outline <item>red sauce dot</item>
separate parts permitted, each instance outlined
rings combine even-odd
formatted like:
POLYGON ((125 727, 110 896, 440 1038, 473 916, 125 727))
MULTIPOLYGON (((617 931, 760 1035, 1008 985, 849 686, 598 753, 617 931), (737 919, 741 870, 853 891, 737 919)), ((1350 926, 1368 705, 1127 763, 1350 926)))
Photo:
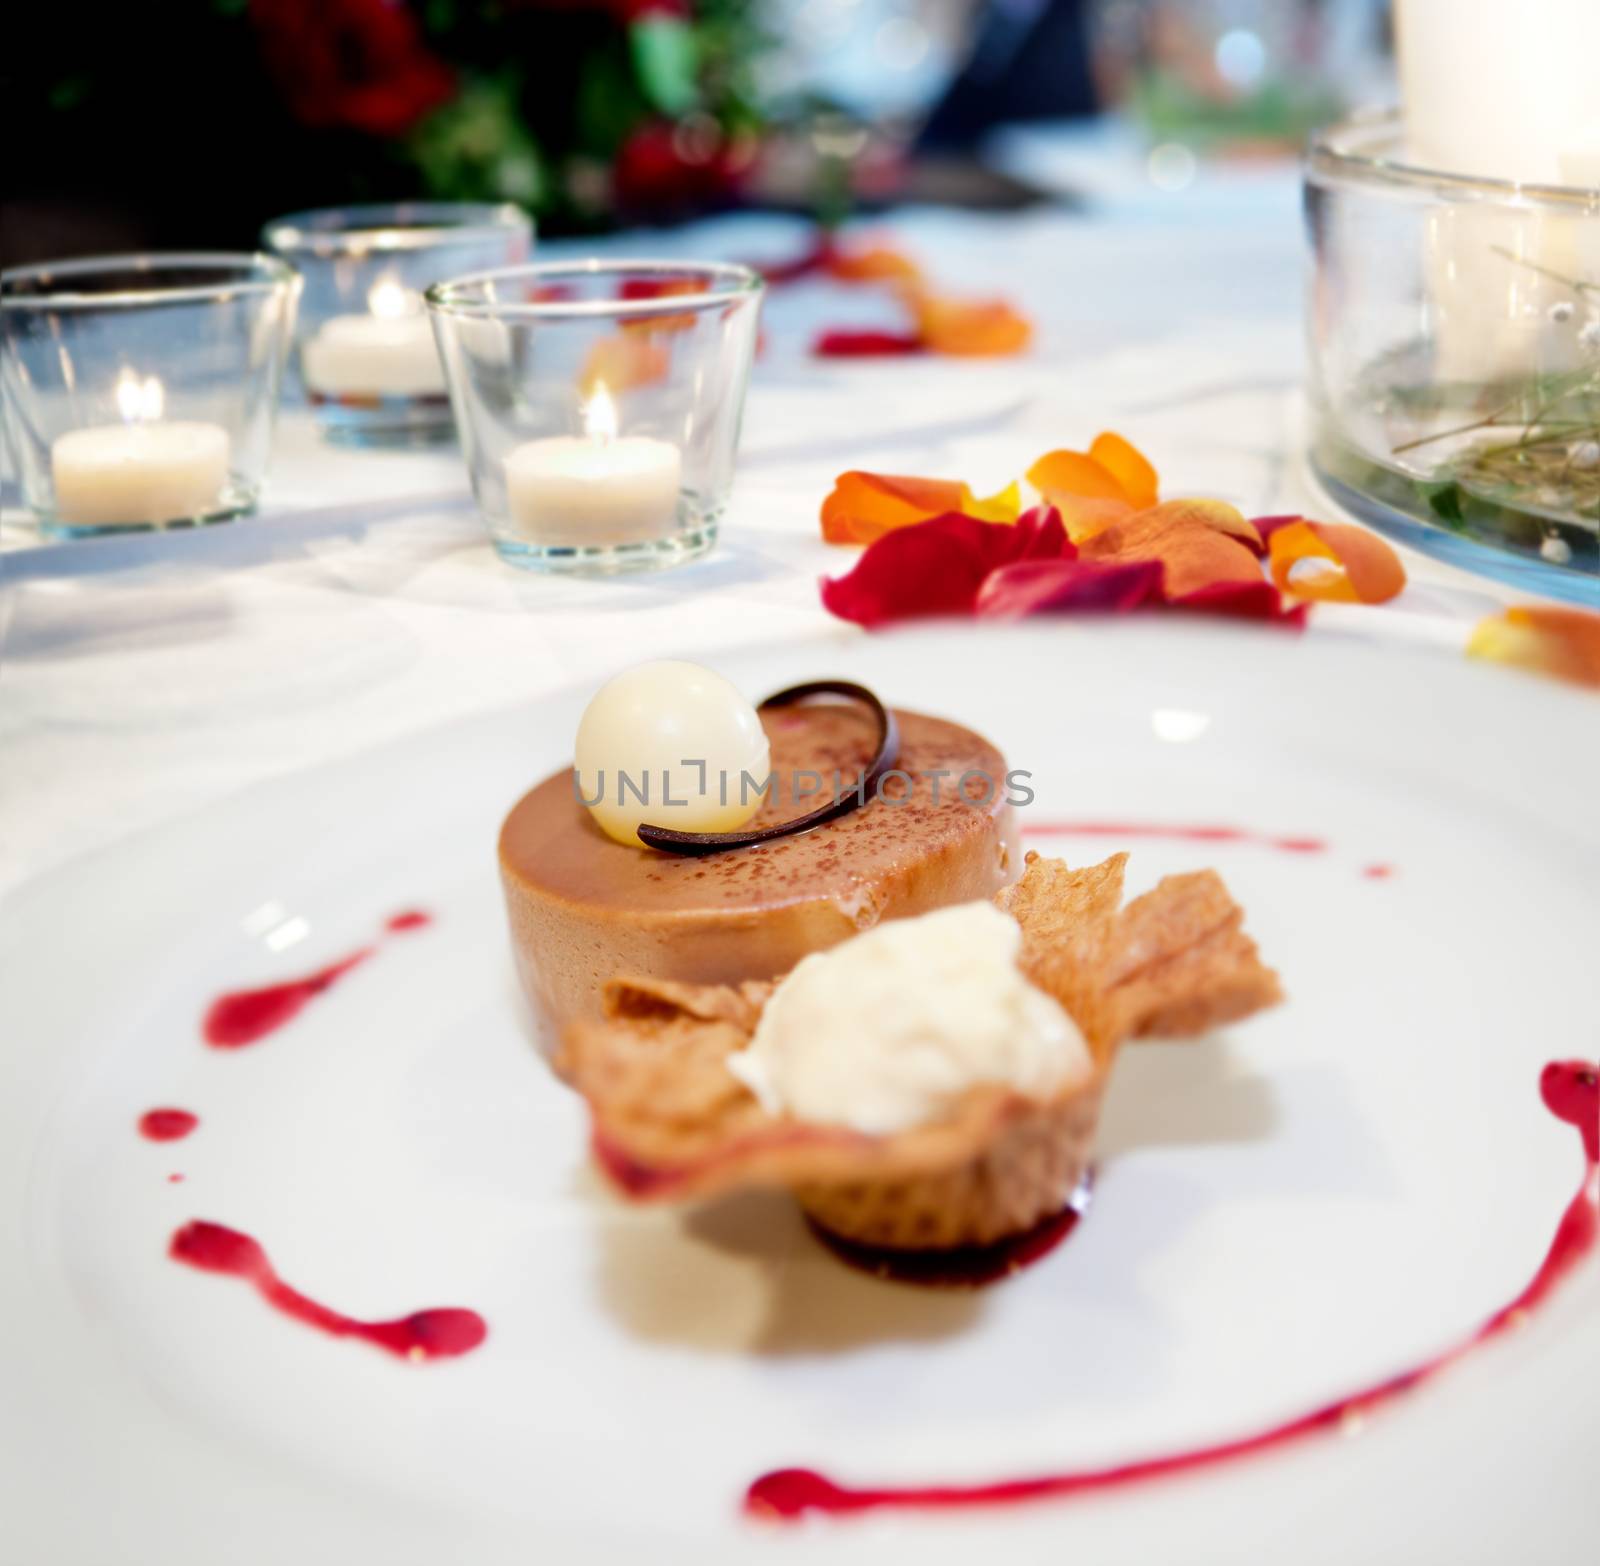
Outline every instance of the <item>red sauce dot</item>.
POLYGON ((1293 853, 1315 853, 1327 851, 1327 843, 1320 838, 1286 836, 1272 839, 1270 845, 1281 851, 1293 853))
POLYGON ((183 1139, 196 1129, 199 1123, 198 1116, 186 1110, 175 1108, 156 1108, 145 1112, 138 1121, 139 1133, 150 1141, 169 1142, 183 1139))

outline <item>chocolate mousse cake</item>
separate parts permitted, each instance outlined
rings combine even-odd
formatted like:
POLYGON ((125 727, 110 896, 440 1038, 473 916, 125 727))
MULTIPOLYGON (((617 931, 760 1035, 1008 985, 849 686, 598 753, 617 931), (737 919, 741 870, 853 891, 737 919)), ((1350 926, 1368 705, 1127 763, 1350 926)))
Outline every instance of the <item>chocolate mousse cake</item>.
MULTIPOLYGON (((867 804, 807 831, 692 858, 627 844, 606 835, 579 799, 571 768, 538 784, 513 807, 500 832, 499 856, 519 979, 549 1037, 574 1021, 601 1016, 603 985, 617 974, 706 985, 731 985, 781 976, 801 960, 878 923, 992 896, 1021 870, 1003 756, 984 738, 952 722, 900 710, 898 758, 867 804)), ((874 759, 880 733, 874 716, 860 704, 831 703, 766 707, 760 712, 776 783, 749 824, 758 830, 805 815, 840 791, 848 791, 874 759)))

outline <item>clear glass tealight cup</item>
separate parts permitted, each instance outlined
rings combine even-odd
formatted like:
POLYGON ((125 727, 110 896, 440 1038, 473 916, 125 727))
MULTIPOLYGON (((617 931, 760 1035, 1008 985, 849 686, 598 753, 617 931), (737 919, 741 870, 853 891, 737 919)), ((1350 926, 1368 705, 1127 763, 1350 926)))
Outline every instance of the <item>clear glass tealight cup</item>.
POLYGON ((692 559, 713 547, 731 485, 763 289, 758 273, 735 264, 667 261, 578 261, 494 271, 437 285, 427 293, 477 503, 501 557, 514 564, 549 571, 600 573, 657 568, 692 559))
POLYGON ((0 273, 0 377, 6 432, 24 503, 46 536, 67 537, 200 525, 227 520, 253 511, 262 489, 301 283, 292 269, 275 257, 249 254, 174 252, 45 263, 0 273))
POLYGON ((296 366, 305 397, 327 438, 342 444, 369 446, 420 444, 452 438, 453 428, 445 380, 423 300, 424 290, 443 278, 526 262, 533 244, 533 223, 526 213, 512 204, 413 202, 331 208, 292 214, 269 223, 262 233, 265 246, 292 264, 303 276, 305 289, 296 348, 296 366))

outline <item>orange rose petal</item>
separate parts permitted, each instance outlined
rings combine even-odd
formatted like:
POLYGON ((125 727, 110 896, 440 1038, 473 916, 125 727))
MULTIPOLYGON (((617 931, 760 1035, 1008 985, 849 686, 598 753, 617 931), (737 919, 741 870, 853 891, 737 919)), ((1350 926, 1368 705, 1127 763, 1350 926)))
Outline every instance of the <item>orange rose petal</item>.
POLYGON ((1021 353, 1032 339, 1032 323, 1003 299, 973 300, 923 293, 911 300, 925 345, 933 352, 962 356, 1003 356, 1021 353))
POLYGON ((826 541, 840 543, 868 543, 890 531, 949 512, 961 511, 971 492, 960 482, 909 476, 882 475, 853 470, 838 476, 834 489, 823 503, 821 514, 822 532, 826 541))
POLYGON ((1141 513, 1166 524, 1191 524, 1199 525, 1238 540, 1259 556, 1263 548, 1259 530, 1237 508, 1226 502, 1200 497, 1189 497, 1162 503, 1141 513))
POLYGON ((1507 664, 1600 690, 1600 614, 1572 608, 1520 606, 1483 620, 1475 629, 1466 648, 1468 656, 1507 664))
POLYGON ((1126 500, 1079 496, 1055 492, 1045 494, 1046 502, 1056 508, 1061 515, 1071 541, 1079 544, 1134 514, 1134 509, 1126 500))
POLYGON ((1395 551, 1380 537, 1352 524, 1299 521, 1274 530, 1268 546, 1270 573, 1280 590, 1305 600, 1381 604, 1397 596, 1406 586, 1406 573, 1395 551), (1295 570, 1304 561, 1327 562, 1309 571, 1295 570))
POLYGON ((1088 455, 1117 480, 1126 498, 1137 510, 1155 506, 1159 500, 1158 477, 1155 469, 1139 450, 1124 438, 1114 432, 1101 432, 1091 444, 1088 455))
POLYGON ((687 313, 676 313, 632 320, 624 319, 618 323, 622 330, 633 333, 671 333, 692 330, 697 323, 697 316, 687 313))
POLYGON ((588 353, 580 377, 580 387, 584 396, 589 396, 602 384, 613 392, 659 382, 665 378, 671 365, 667 347, 636 330, 598 339, 588 353))
POLYGON ((1079 544, 1139 509, 1131 502, 1118 475, 1089 454, 1063 449, 1046 453, 1029 468, 1025 477, 1048 503, 1059 509, 1072 541, 1079 544))
POLYGON ((920 267, 907 255, 890 245, 874 244, 856 250, 835 253, 827 260, 827 271, 836 280, 847 283, 877 283, 881 282, 915 284, 920 282, 922 275, 920 267))
POLYGON ((1057 450, 1045 454, 1027 470, 1026 477, 1029 483, 1048 499, 1055 501, 1064 496, 1110 500, 1129 504, 1129 499, 1117 477, 1090 455, 1068 450, 1057 450))
POLYGON ((1261 574, 1256 554, 1242 541, 1228 514, 1239 515, 1219 501, 1173 501, 1136 513, 1082 542, 1080 550, 1082 558, 1105 560, 1161 559, 1166 568, 1165 583, 1168 596, 1174 599, 1219 584, 1260 580, 1261 574))

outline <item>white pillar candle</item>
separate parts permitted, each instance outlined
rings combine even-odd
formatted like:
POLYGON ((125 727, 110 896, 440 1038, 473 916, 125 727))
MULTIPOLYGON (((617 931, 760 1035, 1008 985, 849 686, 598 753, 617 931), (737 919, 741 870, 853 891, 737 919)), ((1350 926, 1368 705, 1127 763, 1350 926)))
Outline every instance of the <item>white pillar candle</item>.
POLYGON ((73 430, 54 440, 51 452, 56 517, 67 524, 86 526, 171 522, 201 516, 216 510, 229 478, 231 447, 228 432, 218 424, 162 420, 163 390, 158 378, 141 379, 125 370, 117 383, 117 401, 128 422, 73 430))
POLYGON ((1411 155, 1426 166, 1478 176, 1532 183, 1558 183, 1564 178, 1563 165, 1579 151, 1595 124, 1600 93, 1600 4, 1589 0, 1400 0, 1396 18, 1396 39, 1411 155))
POLYGON ((301 373, 309 391, 332 397, 439 396, 446 392, 446 381, 429 321, 416 298, 391 280, 376 284, 367 297, 371 313, 335 316, 324 322, 302 346, 301 373))
MULTIPOLYGON (((1600 184, 1597 102, 1600 90, 1600 0, 1398 0, 1396 36, 1410 160, 1427 168, 1522 183, 1600 184)), ((1572 290, 1555 279, 1585 276, 1595 264, 1582 227, 1570 217, 1534 208, 1513 212, 1465 202, 1439 208, 1429 224, 1424 256, 1435 379, 1442 383, 1486 383, 1567 368, 1571 344, 1553 340, 1546 321, 1551 305, 1572 298, 1572 290)))
POLYGON ((681 471, 681 454, 674 444, 648 437, 617 437, 614 404, 603 386, 598 387, 585 412, 586 435, 543 438, 519 445, 504 460, 509 517, 518 534, 538 543, 566 547, 603 546, 665 537, 676 531, 681 471))

